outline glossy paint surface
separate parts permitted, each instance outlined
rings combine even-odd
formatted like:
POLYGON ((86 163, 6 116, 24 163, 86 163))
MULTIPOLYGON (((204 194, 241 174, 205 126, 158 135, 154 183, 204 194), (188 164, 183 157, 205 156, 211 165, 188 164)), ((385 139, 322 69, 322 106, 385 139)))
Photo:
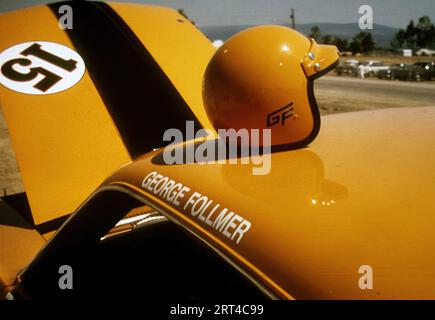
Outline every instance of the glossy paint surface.
POLYGON ((117 185, 127 189, 152 202, 166 214, 178 221, 233 259, 283 298, 310 299, 376 299, 435 298, 435 235, 433 231, 435 220, 433 199, 435 187, 435 143, 434 134, 435 108, 412 108, 406 109, 391 109, 344 114, 323 117, 323 128, 317 140, 305 149, 272 154, 272 169, 269 175, 253 177, 251 165, 209 164, 164 165, 153 160, 159 152, 154 153, 122 169, 107 181, 105 185, 117 185), (198 192, 228 208, 252 222, 252 226, 238 245, 192 215, 181 206, 176 206, 141 187, 143 178, 153 170, 191 188, 184 200, 193 192, 198 192), (369 264, 373 271, 373 290, 361 290, 359 286, 359 267, 369 264))

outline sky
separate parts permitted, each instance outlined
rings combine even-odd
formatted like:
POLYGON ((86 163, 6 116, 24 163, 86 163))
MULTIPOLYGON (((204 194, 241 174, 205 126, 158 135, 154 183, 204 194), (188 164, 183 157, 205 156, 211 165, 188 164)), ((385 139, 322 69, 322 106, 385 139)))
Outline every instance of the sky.
MULTIPOLYGON (((198 26, 225 25, 262 24, 288 22, 291 8, 295 8, 296 23, 334 22, 339 23, 357 23, 359 18, 358 8, 362 5, 369 5, 373 7, 374 23, 400 28, 405 28, 411 18, 415 20, 424 15, 428 15, 435 23, 435 0, 127 0, 117 0, 117 2, 137 2, 184 9, 190 18, 196 22, 198 26)), ((32 0, 0 0, 0 13, 32 5, 56 1, 32 0)))

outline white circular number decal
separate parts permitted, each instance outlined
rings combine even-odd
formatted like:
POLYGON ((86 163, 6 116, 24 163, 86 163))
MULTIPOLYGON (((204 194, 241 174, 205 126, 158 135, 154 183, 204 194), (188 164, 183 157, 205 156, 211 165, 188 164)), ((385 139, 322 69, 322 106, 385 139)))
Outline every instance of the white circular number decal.
POLYGON ((83 60, 78 53, 68 47, 56 43, 40 41, 34 42, 27 42, 15 45, 3 51, 0 55, 0 83, 10 89, 22 93, 39 95, 44 94, 50 94, 63 91, 75 85, 82 78, 85 71, 85 65, 83 60))

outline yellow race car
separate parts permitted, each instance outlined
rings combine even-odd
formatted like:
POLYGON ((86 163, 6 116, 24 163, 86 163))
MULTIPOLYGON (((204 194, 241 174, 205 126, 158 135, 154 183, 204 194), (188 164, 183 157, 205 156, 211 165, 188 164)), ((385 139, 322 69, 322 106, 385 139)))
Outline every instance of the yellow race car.
POLYGON ((0 100, 27 193, 4 197, 0 203, 0 296, 4 299, 23 299, 83 297, 126 297, 139 295, 151 298, 181 297, 194 300, 216 298, 257 299, 435 299, 435 206, 433 200, 435 188, 435 108, 409 108, 366 111, 320 117, 313 90, 314 80, 334 68, 339 58, 335 47, 321 45, 290 29, 271 25, 246 30, 228 40, 217 51, 200 31, 176 11, 166 8, 133 4, 74 1, 29 8, 0 15, 0 100), (221 136, 221 128, 236 133, 236 141, 221 136), (74 18, 71 26, 64 22, 70 12, 74 18))

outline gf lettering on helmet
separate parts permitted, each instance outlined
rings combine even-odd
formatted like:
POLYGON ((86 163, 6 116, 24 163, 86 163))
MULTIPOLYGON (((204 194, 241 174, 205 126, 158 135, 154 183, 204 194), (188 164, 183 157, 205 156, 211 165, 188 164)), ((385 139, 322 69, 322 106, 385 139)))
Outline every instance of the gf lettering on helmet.
POLYGON ((268 127, 281 123, 281 127, 282 126, 284 125, 287 118, 294 116, 294 111, 293 102, 292 102, 287 105, 279 109, 272 112, 267 115, 267 127, 268 127))

